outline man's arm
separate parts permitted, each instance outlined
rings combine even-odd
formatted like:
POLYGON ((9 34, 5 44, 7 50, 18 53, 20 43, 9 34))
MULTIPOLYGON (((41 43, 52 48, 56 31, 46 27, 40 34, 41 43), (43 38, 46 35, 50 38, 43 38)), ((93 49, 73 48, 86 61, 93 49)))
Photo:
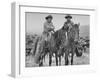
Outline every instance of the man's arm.
POLYGON ((55 27, 52 22, 51 25, 51 31, 56 32, 54 31, 55 27))
POLYGON ((49 25, 46 23, 44 23, 44 30, 49 31, 54 31, 55 27, 54 27, 53 23, 49 23, 51 24, 49 25))
POLYGON ((52 29, 55 29, 55 27, 52 22, 51 25, 52 29))
POLYGON ((47 31, 51 31, 52 28, 46 23, 44 23, 44 31, 49 32, 47 31))

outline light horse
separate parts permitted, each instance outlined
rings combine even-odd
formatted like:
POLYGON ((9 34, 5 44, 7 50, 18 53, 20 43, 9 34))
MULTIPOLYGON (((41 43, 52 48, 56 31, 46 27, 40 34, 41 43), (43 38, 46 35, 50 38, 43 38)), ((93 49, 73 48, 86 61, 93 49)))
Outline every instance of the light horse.
MULTIPOLYGON (((49 41, 42 41, 42 39, 39 40, 37 46, 35 58, 35 62, 39 64, 39 66, 43 66, 43 60, 44 60, 46 55, 49 54, 49 66, 51 66, 52 62, 52 57, 54 53, 55 55, 56 56, 57 56, 56 54, 57 52, 56 41, 56 37, 57 33, 55 32, 53 33, 51 33, 51 37, 49 41)), ((58 62, 56 62, 56 63, 57 66, 58 64, 57 65, 58 62)), ((57 61, 57 57, 56 58, 56 60, 57 61)), ((41 36, 41 38, 42 38, 42 37, 41 36)))
MULTIPOLYGON (((69 63, 69 59, 68 58, 70 54, 71 58, 71 65, 73 65, 73 57, 75 53, 75 50, 78 44, 79 34, 79 25, 81 24, 75 24, 70 28, 69 28, 70 26, 69 27, 67 26, 69 29, 68 29, 67 30, 67 37, 66 41, 63 46, 65 55, 65 65, 68 65, 69 63)), ((64 28, 66 31, 66 27, 65 25, 64 28)))

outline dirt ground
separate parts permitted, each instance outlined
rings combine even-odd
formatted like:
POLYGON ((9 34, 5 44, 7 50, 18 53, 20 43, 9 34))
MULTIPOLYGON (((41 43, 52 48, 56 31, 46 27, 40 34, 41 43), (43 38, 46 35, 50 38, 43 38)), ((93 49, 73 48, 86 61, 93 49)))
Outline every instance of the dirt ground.
MULTIPOLYGON (((90 58, 89 60, 90 56, 89 57, 90 53, 89 55, 89 49, 87 49, 86 52, 85 51, 81 57, 78 57, 74 56, 74 63, 73 61, 74 65, 88 65, 90 61, 89 62, 90 58)), ((26 61, 25 64, 26 67, 38 67, 39 65, 34 62, 34 56, 30 55, 31 56, 27 56, 25 60, 26 61)), ((45 58, 45 61, 43 62, 43 66, 49 66, 49 59, 48 54, 45 58)), ((52 66, 56 66, 55 57, 53 57, 52 60, 52 66)), ((62 57, 61 62, 62 67, 63 66, 65 62, 64 57, 62 57)), ((69 59, 70 61, 70 56, 69 59)), ((70 63, 69 64, 70 66, 70 63)))

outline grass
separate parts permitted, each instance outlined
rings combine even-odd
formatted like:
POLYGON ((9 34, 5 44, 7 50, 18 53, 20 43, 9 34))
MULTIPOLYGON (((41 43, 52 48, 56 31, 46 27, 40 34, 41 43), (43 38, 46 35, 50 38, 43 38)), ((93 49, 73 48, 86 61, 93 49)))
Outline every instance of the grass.
MULTIPOLYGON (((90 61, 89 62, 90 58, 89 49, 86 49, 88 50, 84 53, 83 54, 81 57, 78 57, 74 56, 74 60, 73 64, 76 65, 88 65, 90 61)), ((29 67, 38 67, 38 63, 37 65, 34 61, 34 56, 30 55, 31 56, 27 56, 25 60, 27 62, 25 63, 26 65, 24 66, 29 67)), ((49 57, 47 55, 45 58, 45 62, 44 60, 43 66, 49 66, 49 57)), ((52 66, 56 66, 55 57, 53 57, 52 60, 52 66)), ((63 66, 65 61, 64 58, 65 57, 62 57, 61 64, 63 66)), ((70 61, 70 56, 69 59, 70 61)))

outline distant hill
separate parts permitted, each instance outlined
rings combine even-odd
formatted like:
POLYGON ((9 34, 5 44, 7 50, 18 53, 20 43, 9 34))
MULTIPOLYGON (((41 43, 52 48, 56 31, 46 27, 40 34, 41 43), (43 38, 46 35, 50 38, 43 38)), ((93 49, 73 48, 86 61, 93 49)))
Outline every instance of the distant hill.
POLYGON ((90 37, 90 26, 88 25, 84 25, 80 26, 80 37, 90 37))

